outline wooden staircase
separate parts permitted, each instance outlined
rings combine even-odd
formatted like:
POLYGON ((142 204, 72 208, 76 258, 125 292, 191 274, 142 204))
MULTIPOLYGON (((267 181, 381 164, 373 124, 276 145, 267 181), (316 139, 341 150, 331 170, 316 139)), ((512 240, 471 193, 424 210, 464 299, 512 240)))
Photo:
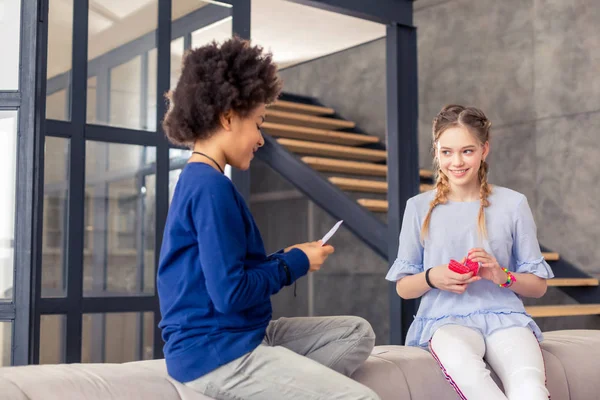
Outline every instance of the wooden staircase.
MULTIPOLYGON (((358 194, 357 203, 375 213, 385 213, 389 210, 386 198, 388 186, 386 181, 387 173, 387 152, 378 137, 355 131, 356 123, 336 117, 334 109, 319 105, 293 101, 281 100, 269 107, 262 130, 273 137, 290 152, 297 154, 304 163, 323 174, 325 178, 342 190, 366 195, 363 197, 358 194)), ((571 304, 567 305, 547 305, 527 307, 527 312, 535 318, 589 315, 600 315, 600 304, 571 304)), ((548 285, 554 287, 596 287, 600 284, 597 278, 587 277, 583 278, 556 278, 548 281, 548 285)), ((422 169, 420 173, 421 182, 420 191, 426 191, 433 189, 433 171, 422 169)), ((559 253, 544 252, 543 256, 551 264, 560 260, 559 253)))

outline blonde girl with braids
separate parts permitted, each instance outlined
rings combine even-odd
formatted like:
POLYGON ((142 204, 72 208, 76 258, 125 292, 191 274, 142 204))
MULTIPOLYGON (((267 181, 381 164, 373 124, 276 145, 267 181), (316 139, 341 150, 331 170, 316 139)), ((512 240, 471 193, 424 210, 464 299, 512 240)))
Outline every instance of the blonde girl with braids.
POLYGON ((547 291, 546 279, 554 277, 551 269, 542 257, 532 214, 525 195, 506 188, 489 184, 487 158, 490 152, 490 122, 480 109, 448 104, 433 120, 433 147, 437 181, 434 190, 420 194, 408 200, 404 214, 397 258, 385 278, 395 283, 398 295, 405 299, 421 298, 419 309, 409 329, 405 344, 429 349, 447 379, 461 399, 509 400, 539 400, 550 398, 545 383, 545 368, 539 344, 543 333, 526 311, 520 297, 540 297, 547 291), (477 273, 460 274, 449 269, 448 264, 453 259, 459 262, 480 265, 477 273), (499 388, 491 377, 484 360, 488 363, 501 380, 504 391, 499 388))

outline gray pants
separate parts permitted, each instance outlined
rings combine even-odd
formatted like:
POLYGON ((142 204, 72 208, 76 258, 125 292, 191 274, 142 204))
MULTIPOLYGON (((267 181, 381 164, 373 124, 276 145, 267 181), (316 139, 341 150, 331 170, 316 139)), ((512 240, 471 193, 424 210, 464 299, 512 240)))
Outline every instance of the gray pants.
POLYGON ((221 400, 244 400, 248 399, 267 400, 289 400, 293 399, 320 400, 342 399, 347 400, 375 400, 380 399, 372 390, 348 377, 365 361, 370 354, 375 342, 375 335, 369 323, 362 318, 350 316, 318 317, 282 318, 269 324, 263 343, 253 351, 193 381, 186 383, 187 386, 210 397, 221 400))

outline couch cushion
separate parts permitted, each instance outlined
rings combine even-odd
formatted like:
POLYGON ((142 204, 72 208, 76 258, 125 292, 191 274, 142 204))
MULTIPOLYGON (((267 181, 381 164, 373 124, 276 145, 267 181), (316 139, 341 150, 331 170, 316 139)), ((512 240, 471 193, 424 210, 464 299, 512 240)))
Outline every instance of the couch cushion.
MULTIPOLYGON (((565 375, 567 384, 566 392, 572 400, 597 400, 600 396, 600 330, 563 330, 544 333, 545 339, 542 344, 545 354, 550 354, 561 362, 562 371, 565 375)), ((567 398, 559 395, 551 392, 552 398, 557 399, 567 398)), ((549 384, 550 389, 550 374, 548 374, 549 384)), ((558 371, 551 371, 557 374, 558 371)))
MULTIPOLYGON (((420 348, 397 346, 377 346, 365 364, 354 373, 353 378, 377 392, 383 400, 404 399, 408 400, 445 399, 457 399, 455 392, 446 381, 436 362, 428 352, 420 348)), ((572 331, 558 331, 544 333, 545 339, 541 345, 546 368, 547 386, 553 399, 596 400, 600 391, 600 379, 598 379, 600 366, 600 331, 586 330, 574 330, 572 331)), ((496 375, 492 372, 493 379, 503 388, 496 375)))
POLYGON ((191 390, 167 376, 164 360, 155 360, 139 363, 117 364, 72 364, 12 367, 0 369, 0 391, 4 397, 6 389, 11 393, 10 399, 40 399, 49 400, 84 399, 88 400, 127 399, 205 400, 209 398, 191 390))

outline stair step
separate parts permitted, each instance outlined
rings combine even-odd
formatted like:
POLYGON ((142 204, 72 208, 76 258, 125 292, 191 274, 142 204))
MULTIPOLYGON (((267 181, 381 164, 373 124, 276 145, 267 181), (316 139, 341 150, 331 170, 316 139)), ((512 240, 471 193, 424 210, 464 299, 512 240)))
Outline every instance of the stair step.
POLYGON ((422 169, 420 171, 420 175, 422 178, 433 179, 434 175, 434 172, 430 170, 422 169))
MULTIPOLYGON (((355 174, 377 176, 383 177, 387 176, 387 166, 385 165, 365 162, 349 161, 336 159, 304 156, 301 160, 316 170, 323 172, 334 172, 355 174)), ((429 178, 431 171, 422 169, 420 173, 420 178, 429 178)))
POLYGON ((387 152, 384 150, 380 150, 357 148, 346 146, 320 143, 280 138, 277 142, 289 150, 296 153, 327 156, 368 161, 385 161, 387 158, 387 152))
POLYGON ((555 278, 547 280, 548 286, 556 287, 579 286, 599 286, 600 283, 598 279, 594 278, 555 278))
POLYGON ((309 127, 325 129, 338 129, 355 128, 355 122, 340 119, 319 117, 311 115, 282 111, 267 109, 266 116, 266 122, 299 125, 306 127, 309 127))
POLYGON ((375 193, 387 193, 388 187, 387 182, 383 181, 375 181, 358 179, 337 177, 330 177, 329 181, 337 186, 342 190, 362 192, 375 193))
MULTIPOLYGON (((387 193, 388 189, 388 183, 384 181, 376 181, 370 180, 349 178, 337 177, 330 177, 329 180, 332 183, 336 185, 343 190, 360 192, 373 193, 387 193)), ((420 187, 421 191, 425 191, 430 189, 431 185, 425 184, 421 184, 420 187)))
POLYGON ((288 111, 302 113, 312 115, 330 115, 335 113, 334 109, 327 107, 294 102, 290 101, 280 100, 269 106, 269 109, 273 109, 283 111, 288 111))
POLYGON ((303 126, 282 124, 269 122, 264 122, 261 128, 267 133, 275 137, 280 137, 293 139, 310 140, 352 146, 377 143, 380 141, 378 137, 367 135, 351 133, 312 128, 308 128, 303 126))
POLYGON ((364 207, 373 212, 380 212, 384 213, 388 211, 388 201, 386 200, 368 199, 358 199, 357 202, 364 207))
POLYGON ((387 174, 387 165, 364 162, 350 161, 335 159, 314 157, 304 156, 301 160, 308 165, 317 171, 328 172, 351 173, 366 175, 385 177, 387 174))
POLYGON ((526 311, 533 317, 541 318, 544 317, 560 317, 571 316, 594 315, 600 314, 600 304, 575 304, 571 305, 558 305, 536 306, 530 306, 526 307, 526 311))

